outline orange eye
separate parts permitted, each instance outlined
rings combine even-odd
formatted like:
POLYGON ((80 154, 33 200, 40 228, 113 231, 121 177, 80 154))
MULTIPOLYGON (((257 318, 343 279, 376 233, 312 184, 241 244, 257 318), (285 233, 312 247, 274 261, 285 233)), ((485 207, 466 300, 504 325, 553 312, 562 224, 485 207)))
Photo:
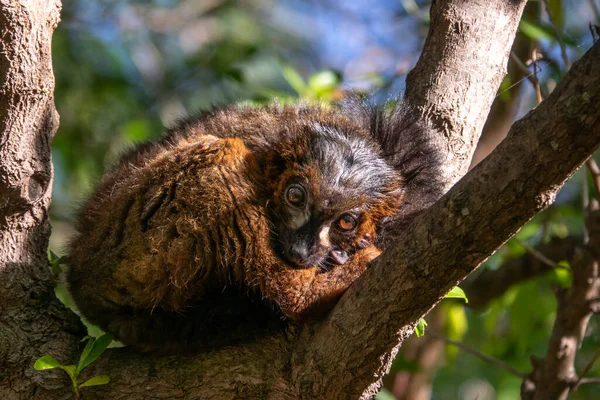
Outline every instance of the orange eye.
POLYGON ((306 198, 305 191, 301 186, 297 185, 292 185, 287 188, 286 195, 286 200, 292 205, 296 207, 300 207, 304 206, 306 198))
POLYGON ((348 214, 344 214, 338 219, 337 224, 339 228, 343 231, 349 231, 355 228, 357 223, 356 219, 350 215, 348 214))

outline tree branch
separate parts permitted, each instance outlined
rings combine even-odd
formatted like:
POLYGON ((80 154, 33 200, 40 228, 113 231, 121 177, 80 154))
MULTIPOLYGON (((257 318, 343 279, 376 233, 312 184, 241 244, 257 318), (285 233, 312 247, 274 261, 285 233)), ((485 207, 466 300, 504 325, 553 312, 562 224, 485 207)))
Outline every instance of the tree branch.
POLYGON ((596 197, 596 198, 600 198, 600 168, 597 164, 595 160, 591 158, 587 160, 587 165, 591 175, 592 175, 592 180, 596 197))
POLYGON ((600 377, 593 377, 589 378, 582 378, 578 385, 587 384, 600 384, 600 377))
POLYGON ((446 191, 467 172, 475 148, 500 84, 505 75, 511 46, 514 40, 517 27, 526 2, 517 0, 497 2, 451 0, 451 1, 432 1, 430 29, 422 54, 416 66, 407 76, 405 98, 421 111, 423 119, 430 122, 439 134, 435 139, 445 155, 450 154, 442 168, 446 176, 446 191))
MULTIPOLYGON (((279 352, 271 353, 266 365, 252 354, 267 352, 264 343, 250 344, 241 349, 228 349, 183 360, 182 364, 174 365, 173 358, 144 359, 144 365, 173 366, 168 373, 179 377, 181 387, 222 388, 221 396, 233 398, 238 394, 256 393, 262 388, 264 397, 279 398, 357 398, 367 386, 366 397, 374 392, 379 379, 385 372, 400 342, 412 333, 413 326, 447 291, 461 280, 537 212, 549 205, 562 183, 599 146, 600 110, 596 107, 600 100, 600 78, 594 70, 600 55, 599 44, 575 64, 568 75, 551 96, 523 120, 514 125, 508 138, 487 158, 435 205, 421 216, 408 228, 404 237, 375 263, 348 291, 325 321, 303 328, 299 341, 271 338, 270 345, 276 345, 279 352), (231 373, 205 375, 201 371, 230 371, 233 366, 209 363, 225 358, 235 360, 235 370, 251 374, 257 384, 238 387, 232 392, 231 373)), ((161 379, 147 376, 146 370, 124 356, 112 353, 98 367, 109 365, 116 377, 111 383, 111 394, 126 391, 131 381, 139 381, 150 387, 166 387, 161 379)))
MULTIPOLYGON (((522 82, 534 74, 530 71, 519 67, 518 63, 522 59, 527 59, 531 56, 535 43, 532 39, 523 34, 517 34, 511 49, 510 56, 507 67, 507 74, 504 80, 510 83, 509 87, 496 94, 490 112, 487 117, 470 166, 472 168, 488 155, 506 136, 513 122, 521 101, 521 95, 525 86, 522 82)), ((528 1, 522 14, 530 20, 538 21, 540 17, 541 7, 539 2, 528 1)))

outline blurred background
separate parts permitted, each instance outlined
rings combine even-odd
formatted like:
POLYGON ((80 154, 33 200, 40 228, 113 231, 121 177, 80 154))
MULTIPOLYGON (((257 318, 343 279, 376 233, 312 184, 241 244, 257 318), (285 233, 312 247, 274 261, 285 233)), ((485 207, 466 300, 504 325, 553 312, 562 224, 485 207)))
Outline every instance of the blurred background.
MULTIPOLYGON (((402 92, 406 75, 416 62, 428 29, 429 1, 393 0, 339 2, 334 0, 165 0, 143 1, 107 0, 63 0, 62 21, 54 35, 53 52, 56 81, 56 104, 62 120, 52 148, 55 176, 51 216, 53 228, 50 249, 60 256, 72 230, 71 224, 79 203, 90 193, 97 178, 117 159, 119 154, 136 143, 156 137, 183 116, 221 104, 247 102, 257 105, 273 101, 291 102, 300 97, 328 103, 342 98, 350 91, 372 93, 378 101, 385 101, 402 92)), ((490 299, 482 299, 478 292, 488 291, 474 275, 463 286, 471 301, 445 300, 427 317, 428 326, 423 337, 414 337, 404 345, 377 399, 518 399, 521 380, 504 369, 442 341, 430 331, 462 343, 524 371, 530 370, 530 357, 544 355, 557 308, 552 285, 569 285, 569 268, 544 268, 531 279, 519 282, 490 299)), ((588 49, 599 30, 598 4, 592 0, 529 1, 513 50, 508 75, 500 88, 473 163, 480 161, 502 140, 514 119, 524 115, 552 90, 574 61, 588 49)), ((560 244, 583 235, 583 205, 589 182, 580 172, 564 188, 554 205, 531 222, 482 266, 480 273, 498 270, 508 263, 527 259, 533 247, 559 251, 560 244)), ((600 346, 599 321, 593 317, 577 363, 582 369, 600 346)), ((590 399, 600 386, 585 385, 569 398, 590 399)), ((600 362, 589 374, 600 376, 600 362)), ((529 257, 529 263, 540 263, 539 257, 529 257)))

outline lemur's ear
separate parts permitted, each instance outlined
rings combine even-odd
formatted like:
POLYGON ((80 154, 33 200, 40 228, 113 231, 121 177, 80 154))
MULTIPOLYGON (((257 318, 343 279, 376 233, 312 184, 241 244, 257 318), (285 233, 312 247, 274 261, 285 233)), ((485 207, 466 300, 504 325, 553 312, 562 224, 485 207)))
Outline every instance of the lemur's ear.
POLYGON ((268 154, 265 161, 266 166, 264 172, 265 176, 266 186, 271 193, 275 192, 277 188, 278 178, 286 169, 286 161, 281 152, 276 149, 272 149, 268 154))

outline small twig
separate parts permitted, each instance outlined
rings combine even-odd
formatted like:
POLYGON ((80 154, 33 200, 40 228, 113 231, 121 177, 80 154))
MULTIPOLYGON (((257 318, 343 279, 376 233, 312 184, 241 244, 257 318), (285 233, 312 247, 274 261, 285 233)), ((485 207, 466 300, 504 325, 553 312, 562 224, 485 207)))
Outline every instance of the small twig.
POLYGON ((573 386, 573 390, 577 390, 578 386, 583 383, 584 379, 599 379, 598 383, 599 381, 600 383, 600 378, 585 378, 585 376, 591 369, 594 364, 600 357, 600 350, 599 348, 594 355, 588 363, 573 386))
POLYGON ((539 95, 538 98, 538 102, 539 102, 548 96, 547 90, 541 86, 540 82, 537 78, 537 64, 533 64, 534 72, 531 72, 528 67, 523 61, 519 59, 515 52, 511 51, 510 58, 518 69, 521 71, 534 87, 536 91, 539 95))
POLYGON ((579 383, 579 385, 594 383, 596 384, 600 383, 600 377, 593 377, 589 378, 583 378, 579 383))
POLYGON ((484 361, 501 368, 514 375, 522 379, 526 378, 527 374, 519 371, 507 363, 480 352, 477 350, 461 342, 455 341, 444 336, 434 331, 428 330, 427 329, 426 334, 431 336, 448 344, 454 345, 462 350, 475 356, 483 360, 484 361))
POLYGON ((568 70, 570 69, 570 61, 569 61, 565 43, 562 37, 562 33, 559 31, 558 26, 552 15, 549 5, 548 0, 544 0, 545 7, 554 31, 561 50, 561 56, 565 65, 565 69, 568 70))
POLYGON ((538 68, 537 65, 538 56, 537 49, 534 47, 532 50, 531 58, 533 67, 533 75, 535 79, 535 81, 539 83, 533 87, 535 87, 538 104, 541 103, 544 98, 542 91, 541 86, 537 77, 538 68))
POLYGON ((592 176, 592 181, 594 186, 596 198, 600 201, 600 168, 592 157, 590 157, 586 163, 587 166, 589 171, 592 176))
POLYGON ((548 258, 546 256, 530 246, 526 243, 516 238, 513 239, 522 246, 525 250, 536 258, 543 263, 553 268, 564 268, 548 258))

